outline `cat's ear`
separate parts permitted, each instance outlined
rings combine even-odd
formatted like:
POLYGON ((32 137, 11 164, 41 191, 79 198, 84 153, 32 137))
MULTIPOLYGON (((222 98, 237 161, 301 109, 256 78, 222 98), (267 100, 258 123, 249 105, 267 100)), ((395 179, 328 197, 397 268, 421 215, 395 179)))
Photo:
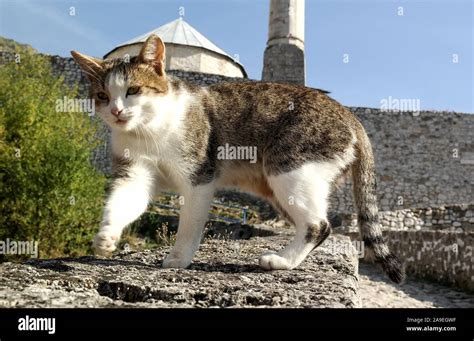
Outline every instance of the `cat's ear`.
POLYGON ((158 75, 163 76, 165 75, 165 46, 162 40, 156 34, 151 34, 144 43, 138 57, 139 61, 143 63, 148 64, 153 66, 158 75))
POLYGON ((103 69, 103 61, 99 59, 85 55, 75 51, 71 51, 71 54, 74 59, 79 65, 83 70, 91 82, 92 81, 97 81, 100 77, 101 72, 103 69))

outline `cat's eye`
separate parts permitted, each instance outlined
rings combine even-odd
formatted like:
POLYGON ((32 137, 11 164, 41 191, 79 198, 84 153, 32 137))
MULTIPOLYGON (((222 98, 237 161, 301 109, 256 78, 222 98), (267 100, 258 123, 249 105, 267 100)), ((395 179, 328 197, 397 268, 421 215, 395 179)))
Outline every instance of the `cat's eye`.
POLYGON ((98 99, 103 100, 108 100, 108 97, 106 93, 102 92, 98 92, 97 95, 98 99))
POLYGON ((131 95, 135 95, 139 93, 140 87, 131 87, 129 88, 128 88, 127 92, 127 96, 131 95))

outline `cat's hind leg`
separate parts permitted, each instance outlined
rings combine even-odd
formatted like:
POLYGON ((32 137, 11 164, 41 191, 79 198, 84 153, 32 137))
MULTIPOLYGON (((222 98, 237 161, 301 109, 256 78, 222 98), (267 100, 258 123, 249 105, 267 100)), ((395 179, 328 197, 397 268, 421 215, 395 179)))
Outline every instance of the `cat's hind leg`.
POLYGON ((268 252, 262 255, 259 261, 261 267, 268 270, 281 269, 291 269, 299 265, 313 249, 322 243, 329 236, 331 229, 327 217, 327 201, 331 187, 331 181, 338 172, 337 168, 328 163, 310 162, 292 171, 268 176, 268 182, 274 193, 276 201, 290 217, 296 228, 294 239, 283 249, 278 252, 268 252))

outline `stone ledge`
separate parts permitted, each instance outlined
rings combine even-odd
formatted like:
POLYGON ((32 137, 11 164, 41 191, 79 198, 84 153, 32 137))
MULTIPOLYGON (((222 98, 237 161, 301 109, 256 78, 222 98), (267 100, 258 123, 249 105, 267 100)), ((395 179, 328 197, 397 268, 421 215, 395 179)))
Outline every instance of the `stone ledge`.
POLYGON ((88 257, 45 260, 31 260, 23 264, 5 263, 0 265, 0 307, 341 307, 360 307, 358 290, 358 258, 354 255, 337 251, 331 243, 350 246, 349 237, 331 236, 324 244, 314 251, 300 267, 291 271, 262 271, 258 266, 258 257, 265 249, 278 250, 288 241, 289 235, 285 232, 272 237, 260 237, 237 241, 208 239, 202 245, 189 269, 160 269, 161 261, 170 248, 148 251, 121 253, 110 259, 88 257))

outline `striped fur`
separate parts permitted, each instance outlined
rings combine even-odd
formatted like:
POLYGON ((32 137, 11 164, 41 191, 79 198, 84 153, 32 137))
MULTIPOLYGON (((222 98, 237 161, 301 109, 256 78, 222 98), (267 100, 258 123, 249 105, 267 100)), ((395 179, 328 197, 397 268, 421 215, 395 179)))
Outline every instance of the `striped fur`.
POLYGON ((371 258, 381 265, 384 271, 392 281, 399 283, 403 281, 405 276, 403 266, 397 257, 389 251, 387 244, 383 237, 379 222, 376 191, 376 183, 374 161, 371 144, 369 139, 362 127, 357 130, 358 140, 356 147, 356 159, 352 166, 353 188, 355 201, 358 211, 358 219, 361 236, 365 246, 370 252, 368 258, 371 258))

